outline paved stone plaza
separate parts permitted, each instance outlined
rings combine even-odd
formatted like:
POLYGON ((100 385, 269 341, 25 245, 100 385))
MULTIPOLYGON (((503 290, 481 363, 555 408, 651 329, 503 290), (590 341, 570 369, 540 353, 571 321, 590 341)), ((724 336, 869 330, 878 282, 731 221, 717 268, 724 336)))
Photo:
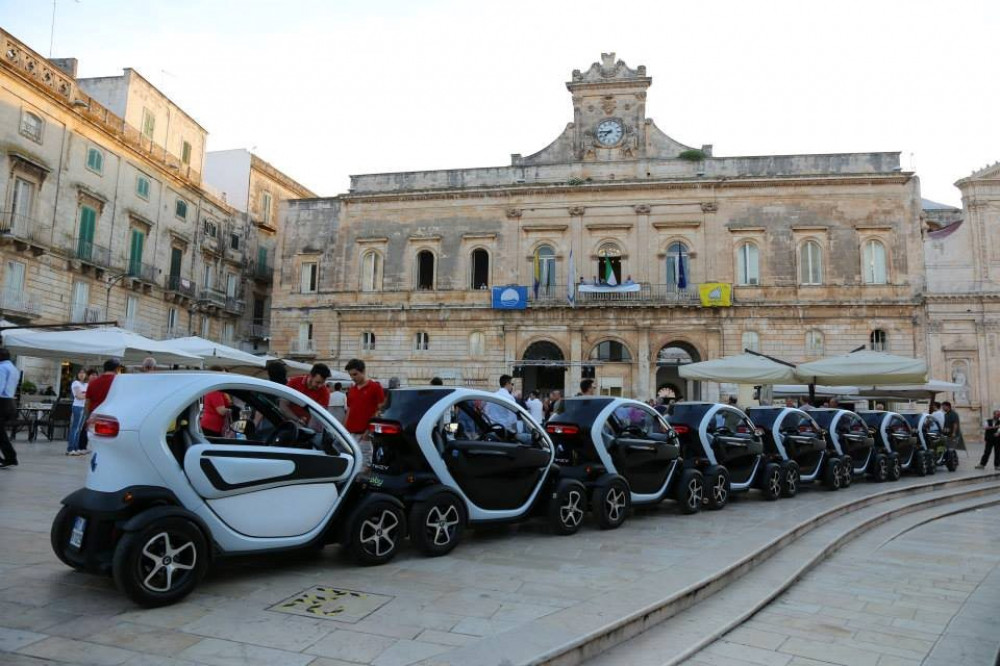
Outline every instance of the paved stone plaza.
MULTIPOLYGON (((54 559, 47 535, 60 498, 83 484, 88 459, 62 456, 63 443, 18 443, 21 466, 0 472, 0 663, 401 665, 426 661, 428 663, 514 663, 524 660, 514 646, 540 634, 567 638, 604 625, 721 570, 744 554, 767 544, 794 524, 808 520, 824 508, 893 487, 926 483, 929 480, 905 477, 897 485, 859 482, 845 492, 806 489, 797 499, 765 503, 752 492, 721 512, 682 517, 671 503, 636 515, 619 530, 603 533, 589 523, 576 537, 552 537, 540 522, 473 533, 448 557, 427 560, 408 549, 386 567, 360 568, 345 560, 336 546, 319 554, 284 555, 225 563, 212 572, 184 603, 157 610, 141 610, 116 591, 110 578, 75 573, 54 559), (352 596, 361 601, 329 605, 330 598, 352 596)), ((974 597, 982 580, 996 581, 997 523, 988 510, 923 526, 882 548, 876 562, 866 535, 822 566, 746 625, 696 656, 692 663, 742 663, 728 660, 726 650, 741 650, 751 663, 808 664, 796 627, 821 616, 811 586, 854 585, 873 597, 857 615, 916 620, 916 612, 936 613, 935 627, 971 608, 967 627, 976 631, 980 600, 974 597), (906 618, 878 606, 886 597, 922 583, 949 591, 935 609, 917 609, 904 595, 895 601, 915 617, 906 618), (917 561, 898 585, 879 576, 883 556, 917 561), (859 572, 857 583, 838 564, 857 549, 873 569, 859 572), (774 653, 762 662, 741 646, 742 636, 762 636, 773 643, 752 646, 774 653)), ((870 622, 900 644, 913 637, 905 631, 932 632, 930 626, 870 622)), ((981 474, 973 470, 976 450, 955 474, 939 474, 933 480, 957 479, 981 474)), ((880 665, 919 663, 910 654, 870 662, 880 665)))

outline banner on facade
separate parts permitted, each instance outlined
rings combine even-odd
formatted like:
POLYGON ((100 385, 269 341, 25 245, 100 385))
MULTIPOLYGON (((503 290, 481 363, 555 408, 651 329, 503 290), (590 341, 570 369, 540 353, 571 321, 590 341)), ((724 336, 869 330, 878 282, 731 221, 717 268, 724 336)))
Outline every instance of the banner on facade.
POLYGON ((528 288, 525 286, 511 285, 510 286, 492 287, 492 307, 495 309, 526 309, 528 300, 528 288))
POLYGON ((730 307, 732 304, 731 291, 732 293, 732 285, 728 283, 704 283, 699 286, 699 294, 701 305, 705 307, 730 307))

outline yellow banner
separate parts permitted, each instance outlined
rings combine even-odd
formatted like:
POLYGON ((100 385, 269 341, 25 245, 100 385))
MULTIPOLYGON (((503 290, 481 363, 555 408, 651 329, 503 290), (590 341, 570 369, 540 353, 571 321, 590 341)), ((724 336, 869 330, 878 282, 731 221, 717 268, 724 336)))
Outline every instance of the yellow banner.
POLYGON ((732 304, 731 291, 732 293, 732 285, 728 283, 704 283, 699 286, 699 294, 701 305, 705 307, 730 307, 732 304))

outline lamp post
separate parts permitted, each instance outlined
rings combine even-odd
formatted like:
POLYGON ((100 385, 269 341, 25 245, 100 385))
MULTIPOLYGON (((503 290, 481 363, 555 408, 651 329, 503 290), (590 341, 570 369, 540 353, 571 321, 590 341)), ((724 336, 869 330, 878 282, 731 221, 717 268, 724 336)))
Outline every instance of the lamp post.
POLYGON ((109 277, 107 280, 105 286, 106 292, 106 306, 104 315, 104 319, 108 318, 110 309, 110 296, 112 287, 123 279, 129 276, 129 272, 126 272, 109 277))

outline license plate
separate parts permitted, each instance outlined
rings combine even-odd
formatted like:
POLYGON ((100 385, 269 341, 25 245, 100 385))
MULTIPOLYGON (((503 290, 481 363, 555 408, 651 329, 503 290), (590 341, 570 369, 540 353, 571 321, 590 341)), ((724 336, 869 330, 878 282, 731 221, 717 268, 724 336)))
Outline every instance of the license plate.
POLYGON ((81 548, 87 520, 82 517, 76 517, 69 540, 70 546, 76 549, 80 549, 81 548))

